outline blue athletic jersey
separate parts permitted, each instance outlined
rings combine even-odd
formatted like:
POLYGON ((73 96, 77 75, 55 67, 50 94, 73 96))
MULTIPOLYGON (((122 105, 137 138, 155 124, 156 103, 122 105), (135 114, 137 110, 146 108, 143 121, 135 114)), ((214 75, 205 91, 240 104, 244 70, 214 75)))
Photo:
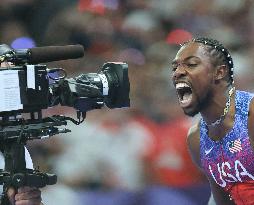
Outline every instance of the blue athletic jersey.
POLYGON ((235 115, 234 124, 231 130, 219 141, 215 141, 208 137, 208 131, 207 126, 203 119, 201 119, 200 130, 200 153, 201 165, 205 172, 207 176, 213 179, 216 183, 227 191, 230 191, 233 185, 242 182, 246 182, 254 180, 254 152, 251 146, 248 133, 248 118, 249 106, 250 102, 254 95, 250 93, 242 91, 236 91, 235 100, 235 115))

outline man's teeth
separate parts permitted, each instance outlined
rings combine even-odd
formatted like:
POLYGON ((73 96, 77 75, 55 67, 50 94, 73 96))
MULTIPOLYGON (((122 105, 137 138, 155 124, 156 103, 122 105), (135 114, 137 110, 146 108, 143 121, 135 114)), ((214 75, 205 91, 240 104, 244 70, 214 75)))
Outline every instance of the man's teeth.
POLYGON ((186 83, 177 83, 176 85, 176 89, 187 87, 189 88, 190 86, 186 83))

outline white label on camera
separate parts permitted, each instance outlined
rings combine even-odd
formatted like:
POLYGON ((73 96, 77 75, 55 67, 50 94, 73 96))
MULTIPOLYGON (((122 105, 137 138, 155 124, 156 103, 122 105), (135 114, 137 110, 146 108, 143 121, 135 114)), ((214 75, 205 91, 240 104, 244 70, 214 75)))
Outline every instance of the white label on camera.
POLYGON ((100 78, 102 82, 103 88, 103 95, 106 96, 108 95, 109 89, 108 82, 106 76, 103 74, 98 74, 98 75, 100 78))
POLYGON ((20 93, 19 80, 18 71, 16 70, 0 70, 0 112, 7 111, 9 111, 23 109, 23 105, 21 103, 20 93))
POLYGON ((34 65, 27 65, 27 88, 35 89, 35 70, 34 65))

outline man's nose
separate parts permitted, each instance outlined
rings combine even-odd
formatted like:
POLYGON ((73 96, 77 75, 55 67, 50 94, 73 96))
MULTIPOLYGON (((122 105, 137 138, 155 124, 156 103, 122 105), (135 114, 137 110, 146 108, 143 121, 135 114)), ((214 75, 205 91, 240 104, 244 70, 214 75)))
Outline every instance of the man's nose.
POLYGON ((173 74, 173 78, 176 79, 180 78, 181 77, 186 75, 186 70, 184 66, 182 65, 178 65, 178 66, 174 72, 173 74))

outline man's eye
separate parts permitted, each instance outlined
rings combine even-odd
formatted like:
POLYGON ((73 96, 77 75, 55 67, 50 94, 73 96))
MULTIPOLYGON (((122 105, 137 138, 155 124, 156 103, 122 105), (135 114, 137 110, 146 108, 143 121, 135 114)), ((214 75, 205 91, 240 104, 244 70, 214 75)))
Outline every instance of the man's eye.
POLYGON ((172 71, 176 71, 177 67, 178 66, 172 66, 172 71))
POLYGON ((189 67, 195 67, 199 64, 190 63, 186 65, 189 67))

